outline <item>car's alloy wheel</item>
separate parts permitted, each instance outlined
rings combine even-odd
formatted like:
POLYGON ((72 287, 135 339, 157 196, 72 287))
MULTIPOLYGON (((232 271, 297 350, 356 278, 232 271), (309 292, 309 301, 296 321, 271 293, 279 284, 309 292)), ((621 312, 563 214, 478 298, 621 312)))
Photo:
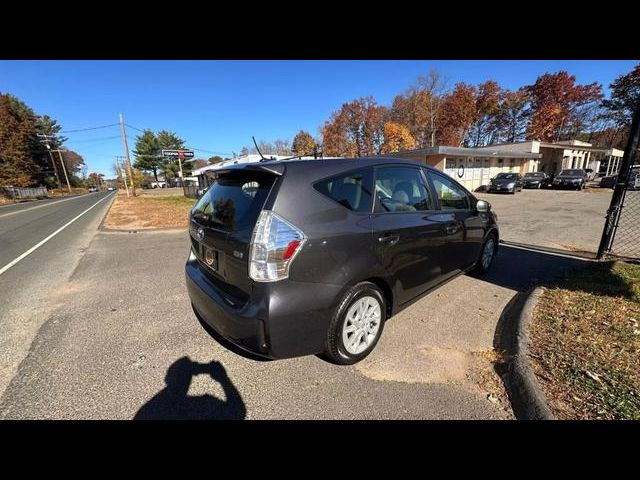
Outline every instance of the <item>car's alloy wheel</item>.
POLYGON ((325 358, 334 363, 345 365, 353 364, 363 359, 373 350, 381 335, 386 317, 386 300, 378 287, 371 282, 362 282, 351 288, 343 297, 329 326, 324 354, 325 358))
POLYGON ((495 233, 491 233, 487 238, 484 243, 481 250, 480 255, 476 264, 475 271, 480 274, 487 273, 489 270, 495 257, 497 249, 497 241, 495 233))
POLYGON ((348 353, 355 355, 359 354, 368 349, 372 342, 376 339, 381 322, 381 306, 378 300, 371 296, 366 296, 360 298, 353 303, 347 312, 342 331, 342 338, 343 346, 348 353))

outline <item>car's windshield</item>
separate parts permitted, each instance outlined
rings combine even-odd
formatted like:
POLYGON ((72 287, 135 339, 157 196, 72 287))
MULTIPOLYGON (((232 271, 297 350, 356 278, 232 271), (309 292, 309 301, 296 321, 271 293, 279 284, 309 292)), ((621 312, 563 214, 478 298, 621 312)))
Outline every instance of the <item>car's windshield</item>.
POLYGON ((531 173, 526 173, 525 176, 527 178, 540 178, 544 177, 544 173, 540 172, 529 172, 531 173))
POLYGON ((517 178, 516 174, 510 173, 500 173, 494 178, 499 179, 510 180, 514 180, 517 178))
POLYGON ((560 175, 565 176, 581 176, 584 174, 584 170, 578 169, 568 169, 566 170, 562 170, 560 174, 560 175))

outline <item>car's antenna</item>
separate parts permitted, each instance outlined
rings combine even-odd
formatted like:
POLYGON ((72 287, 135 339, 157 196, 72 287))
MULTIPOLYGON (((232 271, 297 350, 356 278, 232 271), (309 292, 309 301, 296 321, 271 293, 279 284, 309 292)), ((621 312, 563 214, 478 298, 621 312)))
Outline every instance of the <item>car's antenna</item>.
POLYGON ((261 160, 259 161, 265 161, 267 160, 260 151, 258 147, 257 143, 254 136, 252 136, 253 141, 256 149, 258 153, 261 157, 261 160))

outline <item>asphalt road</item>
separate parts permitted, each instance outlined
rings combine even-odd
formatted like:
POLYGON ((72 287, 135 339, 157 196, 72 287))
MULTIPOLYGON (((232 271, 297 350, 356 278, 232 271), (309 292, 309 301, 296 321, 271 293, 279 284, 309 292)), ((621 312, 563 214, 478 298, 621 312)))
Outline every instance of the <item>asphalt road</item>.
POLYGON ((96 232, 100 222, 111 202, 112 192, 99 192, 60 199, 31 202, 0 207, 0 328, 2 332, 0 339, 0 393, 3 392, 28 352, 36 333, 48 317, 55 305, 50 302, 52 293, 68 280, 96 232), (42 244, 32 251, 38 244, 42 244))
POLYGON ((584 261, 503 246, 491 273, 483 278, 462 275, 403 311, 389 322, 375 351, 362 364, 346 367, 332 365, 314 356, 269 362, 259 362, 236 355, 219 344, 203 330, 192 313, 184 282, 184 262, 188 254, 188 239, 185 230, 127 233, 99 231, 70 277, 47 295, 49 310, 31 344, 30 349, 0 400, 0 418, 129 419, 133 418, 240 419, 335 419, 512 419, 509 406, 495 400, 504 394, 486 356, 492 351, 496 326, 502 310, 516 293, 584 261))

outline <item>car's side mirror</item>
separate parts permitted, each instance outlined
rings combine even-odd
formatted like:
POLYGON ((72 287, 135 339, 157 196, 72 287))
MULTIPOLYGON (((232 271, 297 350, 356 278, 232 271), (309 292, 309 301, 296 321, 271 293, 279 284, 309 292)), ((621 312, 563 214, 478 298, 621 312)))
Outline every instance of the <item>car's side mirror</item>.
POLYGON ((491 204, 488 202, 484 200, 478 200, 476 204, 476 211, 485 213, 490 211, 491 209, 491 204))

